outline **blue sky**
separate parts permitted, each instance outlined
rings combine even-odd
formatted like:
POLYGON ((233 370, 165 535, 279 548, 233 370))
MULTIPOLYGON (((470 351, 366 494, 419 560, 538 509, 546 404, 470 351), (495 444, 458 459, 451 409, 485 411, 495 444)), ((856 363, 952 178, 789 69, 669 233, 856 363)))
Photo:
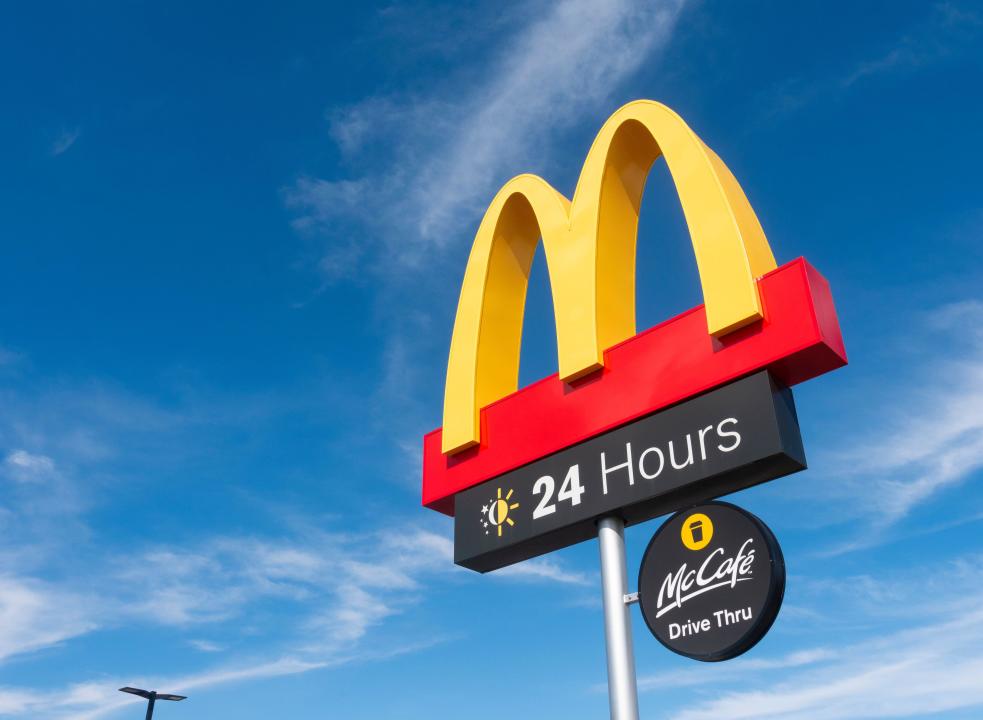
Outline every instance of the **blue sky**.
MULTIPOLYGON (((654 98, 676 109, 735 172, 755 208, 780 262, 806 256, 833 284, 851 366, 802 386, 795 392, 811 469, 733 497, 775 529, 790 569, 785 605, 771 633, 744 658, 708 667, 669 654, 633 616, 642 709, 646 718, 972 718, 983 713, 983 493, 983 219, 978 170, 983 160, 983 12, 971 2, 763 3, 565 0, 517 3, 47 4, 7 5, 0 21, 0 148, 0 530, 0 717, 129 719, 143 711, 115 688, 129 684, 188 694, 190 701, 159 707, 161 718, 597 718, 608 712, 596 546, 591 542, 484 577, 452 566, 450 520, 419 507, 420 438, 439 424, 445 362, 460 277, 481 212, 500 184, 519 172, 536 172, 569 195, 593 135, 612 111, 631 98, 654 98)), ((685 224, 663 164, 648 181, 639 236, 639 328, 646 327, 701 302, 685 224)), ((556 371, 555 342, 546 273, 538 257, 528 303, 522 382, 556 371)), ((628 530, 630 576, 658 520, 628 530)))

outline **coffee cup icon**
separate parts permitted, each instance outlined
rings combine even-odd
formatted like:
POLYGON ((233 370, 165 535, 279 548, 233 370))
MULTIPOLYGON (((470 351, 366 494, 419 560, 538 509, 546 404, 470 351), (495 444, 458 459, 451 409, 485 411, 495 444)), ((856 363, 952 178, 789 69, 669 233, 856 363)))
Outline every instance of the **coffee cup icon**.
POLYGON ((714 532, 713 522, 708 515, 701 513, 693 513, 685 518, 680 528, 680 539, 686 548, 693 551, 701 550, 711 542, 714 532))
POLYGON ((689 525, 689 527, 692 538, 693 544, 701 543, 703 539, 703 524, 701 520, 698 519, 693 521, 689 525))

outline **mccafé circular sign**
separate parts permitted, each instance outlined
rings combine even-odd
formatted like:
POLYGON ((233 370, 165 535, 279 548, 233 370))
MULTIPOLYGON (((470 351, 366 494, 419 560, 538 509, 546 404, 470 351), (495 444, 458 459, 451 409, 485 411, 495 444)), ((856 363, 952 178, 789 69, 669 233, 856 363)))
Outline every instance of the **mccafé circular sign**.
POLYGON ((646 624, 660 642, 674 652, 701 661, 720 661, 736 657, 753 647, 771 627, 781 605, 785 584, 785 569, 781 550, 772 532, 754 515, 727 503, 712 502, 677 513, 659 529, 648 545, 641 564, 638 583, 640 607, 646 624))

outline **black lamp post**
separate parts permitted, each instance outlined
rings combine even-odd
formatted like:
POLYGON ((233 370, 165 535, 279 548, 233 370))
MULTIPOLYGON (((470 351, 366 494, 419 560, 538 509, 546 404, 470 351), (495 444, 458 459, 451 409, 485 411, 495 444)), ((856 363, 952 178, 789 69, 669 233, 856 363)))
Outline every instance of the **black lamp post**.
POLYGON ((148 706, 146 716, 146 720, 151 720, 153 716, 154 705, 156 700, 180 701, 186 699, 186 696, 161 693, 126 686, 120 689, 120 691, 140 696, 148 700, 148 706))

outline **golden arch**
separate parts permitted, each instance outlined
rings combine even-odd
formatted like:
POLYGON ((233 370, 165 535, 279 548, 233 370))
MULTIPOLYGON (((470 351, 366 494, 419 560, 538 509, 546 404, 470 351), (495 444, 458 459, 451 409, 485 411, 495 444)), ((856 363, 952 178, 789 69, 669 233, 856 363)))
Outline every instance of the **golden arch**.
POLYGON ((624 105, 605 122, 588 153, 571 202, 538 176, 520 175, 507 182, 491 202, 478 229, 463 280, 450 349, 445 391, 442 451, 448 455, 480 442, 480 409, 517 389, 524 307, 530 269, 537 242, 542 237, 552 289, 561 380, 570 381, 603 366, 603 351, 635 334, 635 250, 640 202, 650 167, 659 156, 664 156, 677 190, 694 248, 705 303, 709 334, 719 337, 763 317, 755 280, 777 266, 756 215, 731 172, 674 111, 659 103, 643 100, 624 105))

